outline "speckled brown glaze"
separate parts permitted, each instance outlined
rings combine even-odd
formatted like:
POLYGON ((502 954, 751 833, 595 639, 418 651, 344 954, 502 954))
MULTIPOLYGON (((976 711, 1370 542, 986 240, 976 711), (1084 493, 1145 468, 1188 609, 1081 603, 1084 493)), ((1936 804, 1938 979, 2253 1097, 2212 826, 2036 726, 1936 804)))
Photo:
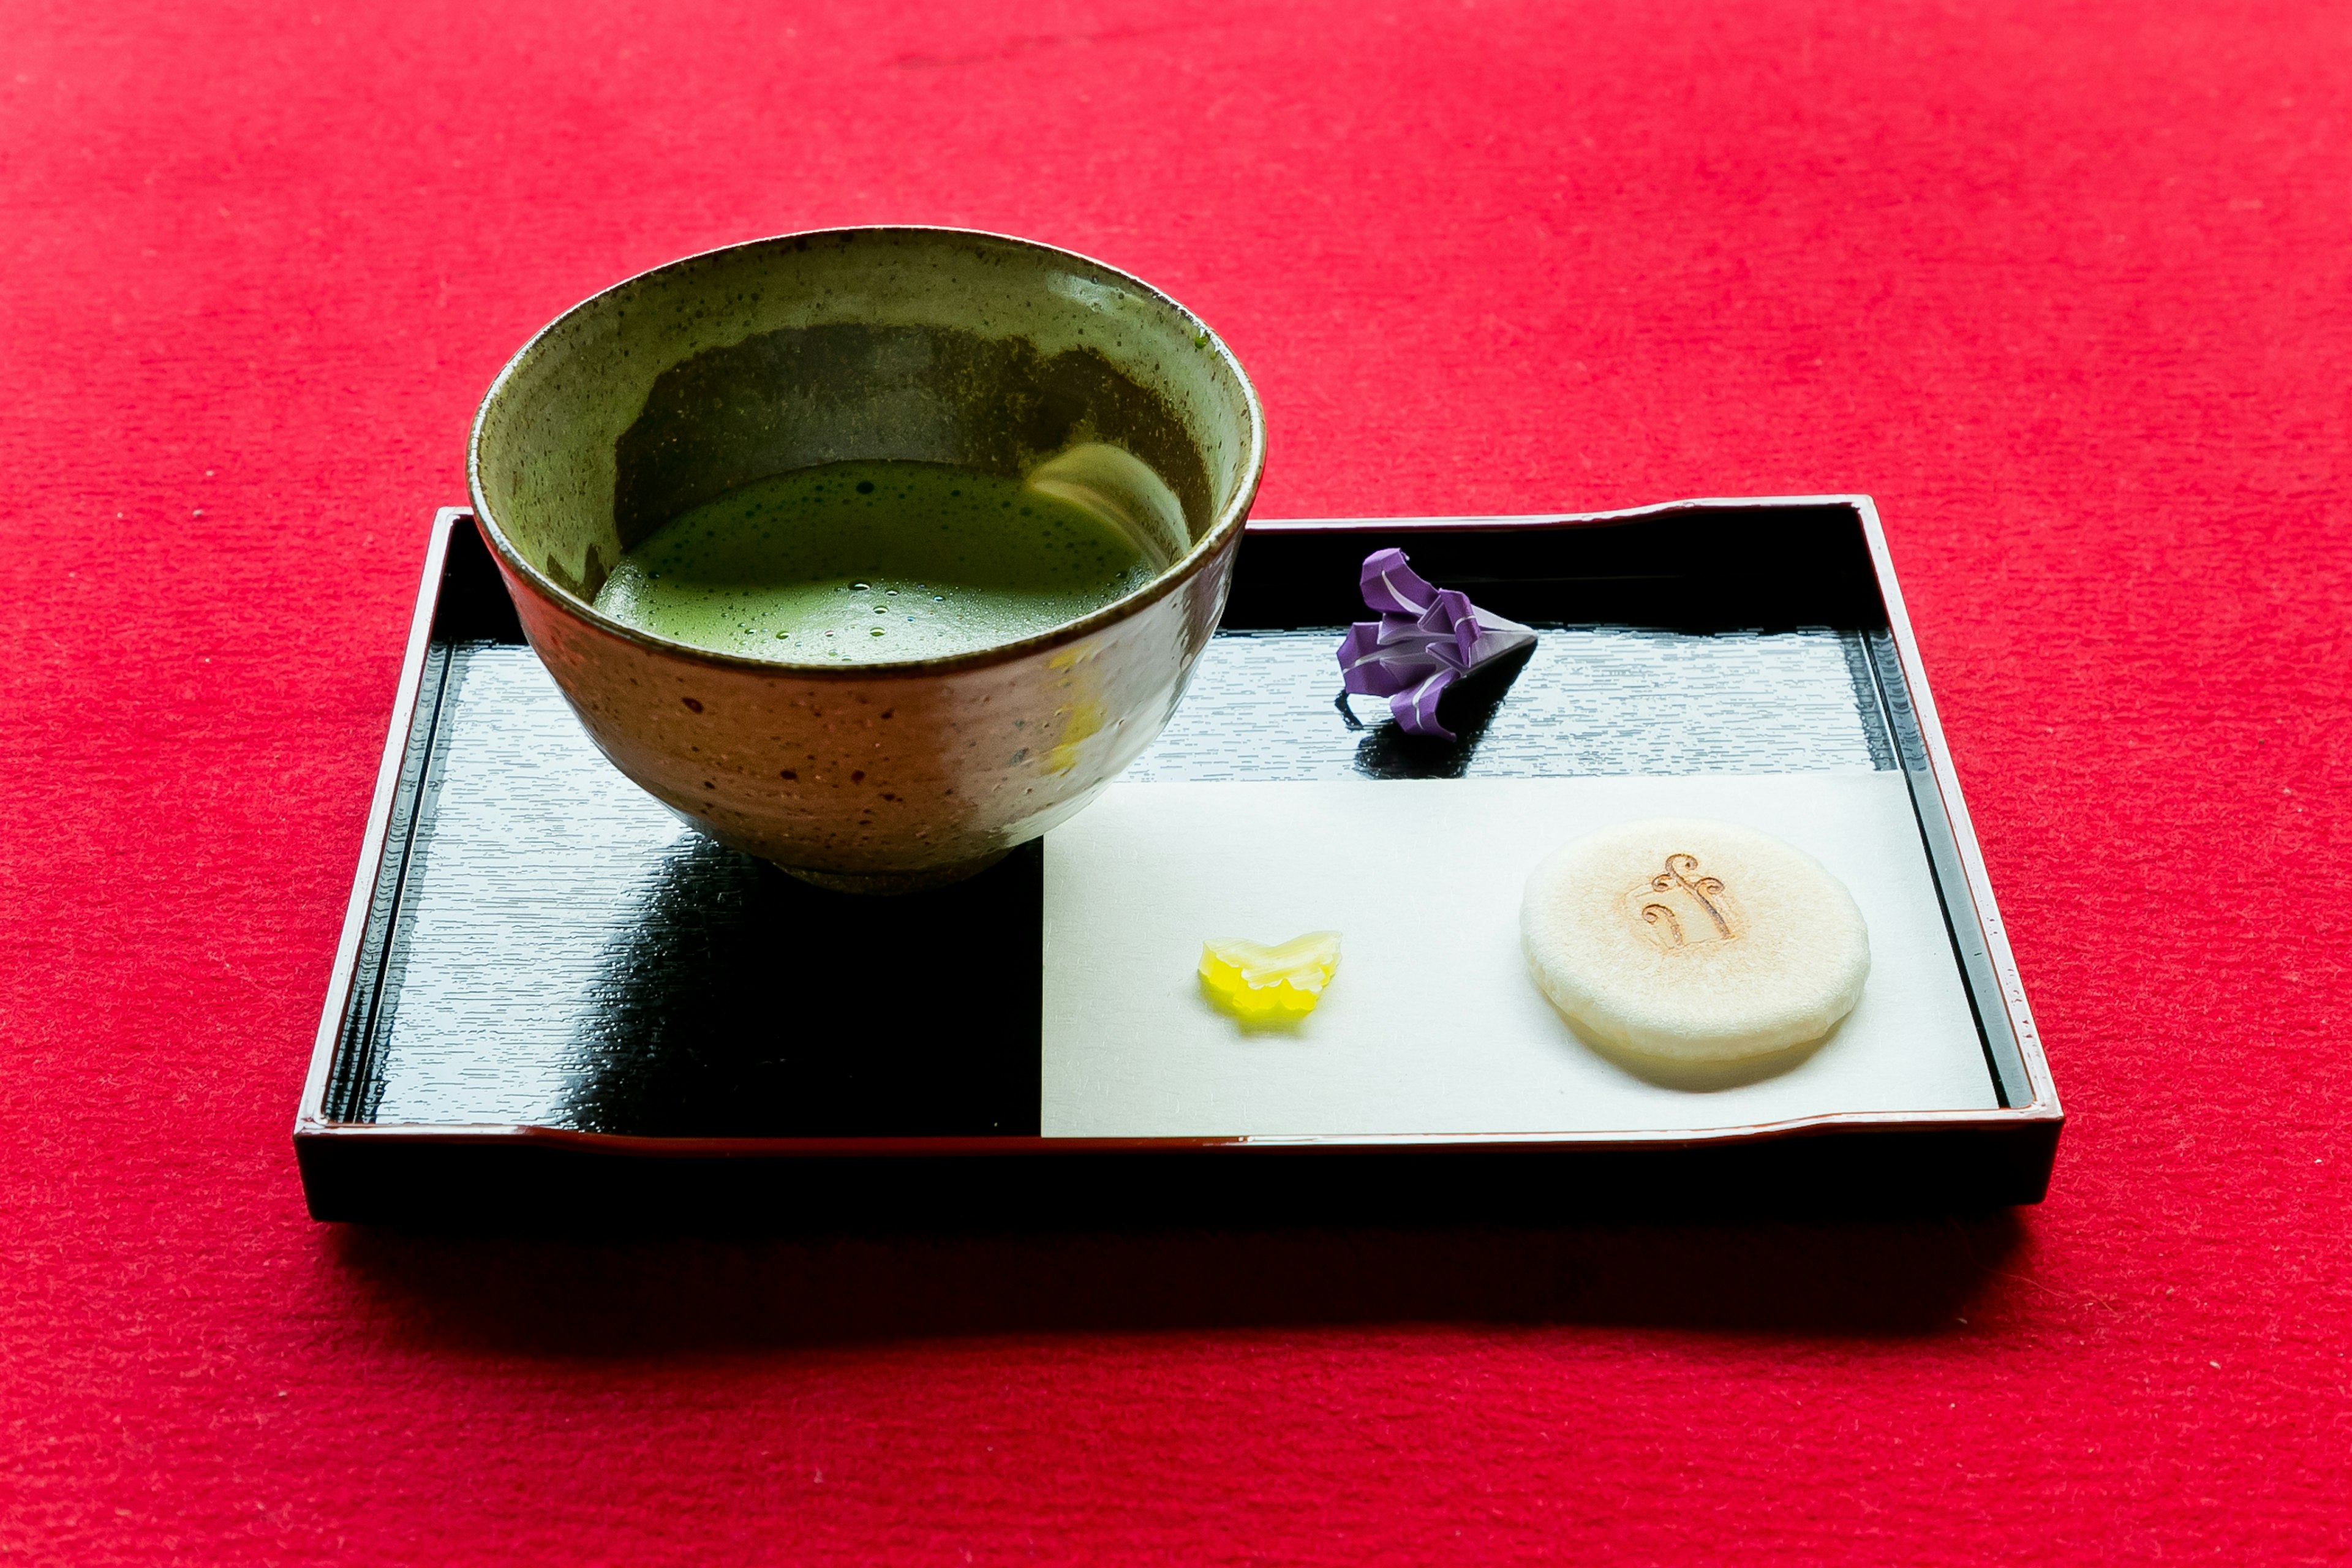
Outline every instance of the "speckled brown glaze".
POLYGON ((1222 611, 1239 535, 1264 460, 1263 416, 1241 366, 1200 321, 1157 291, 1115 269, 1051 247, 961 230, 849 229, 760 241, 676 262, 601 293, 544 329, 502 372, 478 415, 468 466, 474 501, 529 638, 595 742, 624 773, 715 837, 828 885, 883 890, 930 885, 974 871, 1076 811, 1160 733, 1222 611), (1142 589, 1044 636, 953 658, 854 666, 798 664, 713 654, 615 622, 593 609, 593 597, 619 556, 668 518, 731 486, 816 463, 879 457, 962 463, 1015 476, 1076 441, 1105 441, 1136 453, 1166 479, 1183 507, 1191 547, 1142 589))

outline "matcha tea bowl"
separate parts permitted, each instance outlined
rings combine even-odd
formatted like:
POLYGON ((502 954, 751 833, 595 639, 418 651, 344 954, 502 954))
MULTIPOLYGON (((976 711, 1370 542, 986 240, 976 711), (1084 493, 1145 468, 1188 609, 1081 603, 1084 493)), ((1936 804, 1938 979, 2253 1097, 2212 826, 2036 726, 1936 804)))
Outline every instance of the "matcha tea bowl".
POLYGON ((1202 321, 1155 289, 1104 265, 1043 245, 960 230, 859 227, 754 241, 666 265, 593 296, 540 331, 503 370, 480 405, 468 453, 471 498, 528 638, 594 742, 622 773, 709 836, 827 887, 885 892, 940 884, 980 869, 1078 810, 1158 736, 1218 621, 1265 452, 1262 410, 1240 363, 1202 321))

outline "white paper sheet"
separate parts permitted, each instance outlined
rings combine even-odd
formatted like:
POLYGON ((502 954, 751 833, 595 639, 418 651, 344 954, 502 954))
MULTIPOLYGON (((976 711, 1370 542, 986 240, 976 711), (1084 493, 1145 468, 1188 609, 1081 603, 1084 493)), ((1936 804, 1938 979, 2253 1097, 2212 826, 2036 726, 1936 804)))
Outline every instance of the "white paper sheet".
POLYGON ((1045 842, 1042 1127, 1045 1136, 1255 1136, 1690 1130, 1740 1125, 1829 1112, 1983 1109, 1998 1105, 1900 773, 1882 773, 1676 777, 1118 784, 1045 842), (1823 1045, 1768 1072, 1666 1080, 1607 1058, 1577 1037, 1527 977, 1517 921, 1524 878, 1552 847, 1611 822, 1664 815, 1724 817, 1779 836, 1812 855, 1847 883, 1867 919, 1874 964, 1863 1001, 1823 1045), (1342 932, 1342 963, 1317 1012, 1294 1030, 1249 1032, 1206 1002, 1195 976, 1202 941, 1216 936, 1277 942, 1319 928, 1342 932))

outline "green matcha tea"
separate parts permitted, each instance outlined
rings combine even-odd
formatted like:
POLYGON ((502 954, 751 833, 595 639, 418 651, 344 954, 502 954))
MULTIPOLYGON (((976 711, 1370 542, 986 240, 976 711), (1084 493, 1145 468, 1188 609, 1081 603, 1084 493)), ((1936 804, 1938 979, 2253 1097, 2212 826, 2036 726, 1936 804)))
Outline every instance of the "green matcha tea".
POLYGON ((1154 574, 1134 542, 1112 522, 1074 503, 1026 488, 1020 480, 953 466, 908 461, 857 461, 802 469, 742 486, 667 523, 623 557, 594 600, 597 610, 629 626, 717 652, 796 662, 906 660, 955 655, 1024 638, 1080 617, 1139 586, 1154 574))

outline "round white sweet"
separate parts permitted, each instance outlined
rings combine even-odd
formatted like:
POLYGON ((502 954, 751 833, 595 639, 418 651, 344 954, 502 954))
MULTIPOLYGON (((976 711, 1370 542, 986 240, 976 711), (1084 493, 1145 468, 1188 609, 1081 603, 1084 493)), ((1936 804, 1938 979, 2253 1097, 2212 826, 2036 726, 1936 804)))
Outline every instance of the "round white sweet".
POLYGON ((1625 823, 1576 840, 1547 858, 1528 879, 1522 911, 1523 940, 1534 979, 1557 1009, 1599 1043, 1637 1055, 1695 1063, 1735 1061, 1817 1040, 1858 1003, 1869 969, 1868 931, 1846 886, 1811 858, 1777 838, 1730 822, 1693 818, 1655 818, 1625 823))

